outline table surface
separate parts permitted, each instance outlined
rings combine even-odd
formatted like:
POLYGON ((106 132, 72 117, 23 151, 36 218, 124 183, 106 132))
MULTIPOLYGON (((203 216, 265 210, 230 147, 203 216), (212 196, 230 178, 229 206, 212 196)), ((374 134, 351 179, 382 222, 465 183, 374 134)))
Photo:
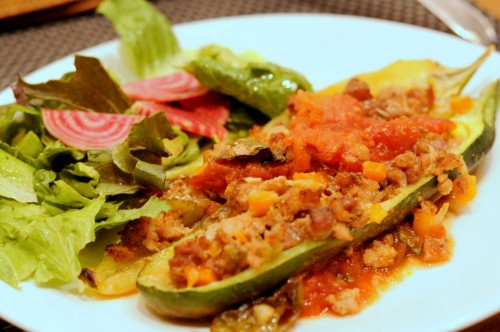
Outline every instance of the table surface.
MULTIPOLYGON (((8 27, 0 25, 0 89, 8 87, 15 79, 18 74, 25 75, 58 59, 94 45, 116 38, 116 35, 110 23, 103 17, 92 12, 55 19, 45 22, 38 17, 23 17, 23 27, 8 27)), ((218 17, 263 13, 326 13, 362 16, 402 22, 446 32, 453 33, 441 21, 414 0, 246 0, 159 0, 153 2, 170 20, 174 24, 218 17)), ((468 328, 462 332, 500 331, 500 313, 488 319, 468 328)), ((500 20, 488 12, 484 12, 493 24, 496 31, 500 35, 500 20)), ((0 331, 20 331, 15 327, 0 319, 0 331)))

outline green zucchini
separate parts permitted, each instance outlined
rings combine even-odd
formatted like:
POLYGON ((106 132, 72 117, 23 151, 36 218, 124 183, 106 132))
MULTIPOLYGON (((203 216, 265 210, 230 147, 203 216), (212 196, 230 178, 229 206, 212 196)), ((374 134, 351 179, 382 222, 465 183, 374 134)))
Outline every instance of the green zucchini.
MULTIPOLYGON (((381 223, 369 223, 363 227, 352 231, 354 241, 346 241, 333 238, 322 241, 306 241, 281 253, 277 258, 256 269, 248 269, 232 277, 203 286, 177 289, 169 281, 169 259, 173 256, 175 244, 153 256, 138 278, 138 288, 151 308, 161 315, 172 317, 193 319, 211 316, 235 304, 240 303, 274 287, 291 276, 305 269, 315 262, 335 255, 348 246, 355 245, 379 235, 393 228, 417 207, 419 198, 430 199, 439 196, 436 177, 425 177, 394 197, 381 204, 389 213, 381 223)), ((491 148, 495 138, 495 116, 500 95, 500 84, 496 82, 483 91, 475 103, 474 109, 466 115, 457 116, 454 120, 467 126, 469 135, 455 152, 462 154, 468 167, 474 169, 491 148)))

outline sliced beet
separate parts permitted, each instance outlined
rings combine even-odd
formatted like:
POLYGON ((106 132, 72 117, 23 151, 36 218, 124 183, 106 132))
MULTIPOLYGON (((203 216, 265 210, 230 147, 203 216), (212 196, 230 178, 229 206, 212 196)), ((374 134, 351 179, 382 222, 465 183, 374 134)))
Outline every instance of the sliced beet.
POLYGON ((127 139, 129 131, 133 124, 144 118, 144 115, 132 115, 105 113, 95 113, 82 111, 68 110, 43 109, 42 116, 45 126, 51 135, 58 139, 66 145, 84 150, 103 149, 110 149, 127 139))
POLYGON ((169 122, 173 125, 177 125, 183 130, 192 133, 207 137, 217 136, 220 140, 224 140, 227 136, 227 130, 216 120, 206 115, 165 104, 147 101, 139 101, 134 104, 132 108, 136 113, 136 114, 148 116, 160 111, 164 111, 169 122))
POLYGON ((143 80, 130 82, 122 85, 122 89, 128 96, 134 100, 142 100, 160 102, 168 102, 177 101, 206 94, 208 90, 205 86, 201 85, 195 77, 184 71, 179 71, 172 74, 143 80))

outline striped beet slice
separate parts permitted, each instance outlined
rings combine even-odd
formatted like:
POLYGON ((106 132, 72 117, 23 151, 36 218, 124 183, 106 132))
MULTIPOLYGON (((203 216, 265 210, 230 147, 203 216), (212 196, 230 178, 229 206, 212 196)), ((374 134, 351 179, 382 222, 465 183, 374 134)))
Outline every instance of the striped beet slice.
POLYGON ((103 149, 110 149, 127 139, 128 134, 133 124, 144 118, 144 115, 132 115, 105 113, 97 113, 69 110, 42 109, 42 116, 45 126, 51 135, 58 139, 66 145, 84 150, 103 149))
POLYGON ((166 102, 177 101, 205 94, 209 91, 205 86, 201 85, 195 77, 184 71, 179 71, 172 74, 138 81, 130 82, 122 85, 122 89, 128 96, 134 100, 142 100, 160 102, 166 102))
POLYGON ((132 108, 136 114, 148 116, 160 111, 164 111, 169 122, 173 125, 177 125, 183 130, 192 133, 207 137, 217 136, 222 141, 226 139, 227 135, 227 131, 223 126, 213 119, 204 115, 165 104, 147 101, 137 101, 132 108))
POLYGON ((220 94, 210 91, 203 95, 194 97, 187 99, 179 101, 180 105, 185 108, 201 115, 209 117, 215 120, 217 124, 224 126, 229 117, 230 113, 230 103, 228 99, 220 94))

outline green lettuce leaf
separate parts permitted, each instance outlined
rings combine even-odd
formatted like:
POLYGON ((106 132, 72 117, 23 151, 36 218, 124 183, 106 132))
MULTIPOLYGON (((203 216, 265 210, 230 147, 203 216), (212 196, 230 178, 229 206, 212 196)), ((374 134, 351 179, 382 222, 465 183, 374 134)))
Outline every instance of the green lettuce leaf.
POLYGON ((0 106, 0 140, 12 146, 15 146, 30 132, 40 135, 43 127, 39 110, 35 108, 16 104, 9 104, 7 105, 0 106))
POLYGON ((59 178, 55 172, 48 170, 37 170, 34 175, 34 185, 39 201, 45 204, 50 204, 58 207, 64 210, 74 208, 81 208, 87 205, 92 200, 84 196, 67 182, 59 178))
POLYGON ((165 156, 170 155, 170 153, 165 146, 163 142, 164 139, 172 139, 177 138, 178 134, 169 123, 164 113, 162 112, 158 112, 133 125, 128 135, 128 141, 131 146, 137 146, 144 147, 145 149, 158 156, 165 156))
POLYGON ((25 203, 38 201, 33 186, 33 178, 36 169, 32 166, 15 157, 2 149, 0 149, 0 196, 17 200, 17 201, 25 203))
POLYGON ((133 125, 131 129, 127 140, 116 146, 112 151, 112 158, 114 163, 121 172, 131 175, 136 183, 141 185, 152 186, 160 190, 164 190, 165 176, 165 167, 162 163, 162 160, 172 155, 171 151, 177 153, 176 157, 180 157, 189 141, 188 137, 184 133, 177 131, 170 125, 163 112, 159 112, 133 125))
POLYGON ((135 183, 131 175, 122 171, 115 165, 111 151, 107 150, 94 150, 87 152, 88 164, 100 174, 100 181, 96 188, 96 190, 100 193, 112 196, 123 194, 134 194, 141 187, 135 183))
POLYGON ((170 210, 169 204, 164 200, 162 200, 155 196, 152 196, 143 206, 135 209, 126 209, 120 210, 111 216, 106 220, 95 224, 96 231, 103 229, 111 229, 123 225, 132 220, 137 219, 141 217, 146 217, 155 218, 163 212, 170 210))
POLYGON ((181 50, 176 37, 172 30, 171 25, 167 18, 151 4, 144 0, 104 0, 96 11, 106 16, 113 24, 116 31, 121 38, 121 49, 122 57, 127 66, 140 78, 145 78, 162 75, 171 71, 173 66, 181 57, 181 50))
POLYGON ((75 55, 75 65, 76 71, 69 80, 65 79, 61 80, 50 80, 44 83, 36 84, 28 84, 20 76, 14 86, 14 91, 18 103, 23 104, 29 103, 40 106, 47 101, 56 101, 77 109, 88 111, 107 113, 123 113, 131 106, 131 102, 115 81, 108 74, 98 59, 90 57, 75 55))
POLYGON ((33 276, 36 283, 43 284, 53 280, 68 282, 77 277, 80 272, 81 268, 77 255, 87 244, 95 240, 94 224, 96 216, 104 202, 104 195, 91 201, 88 205, 81 209, 70 210, 54 216, 42 206, 29 204, 6 200, 0 200, 0 213, 2 217, 0 221, 0 279, 17 288, 19 282, 33 276))

